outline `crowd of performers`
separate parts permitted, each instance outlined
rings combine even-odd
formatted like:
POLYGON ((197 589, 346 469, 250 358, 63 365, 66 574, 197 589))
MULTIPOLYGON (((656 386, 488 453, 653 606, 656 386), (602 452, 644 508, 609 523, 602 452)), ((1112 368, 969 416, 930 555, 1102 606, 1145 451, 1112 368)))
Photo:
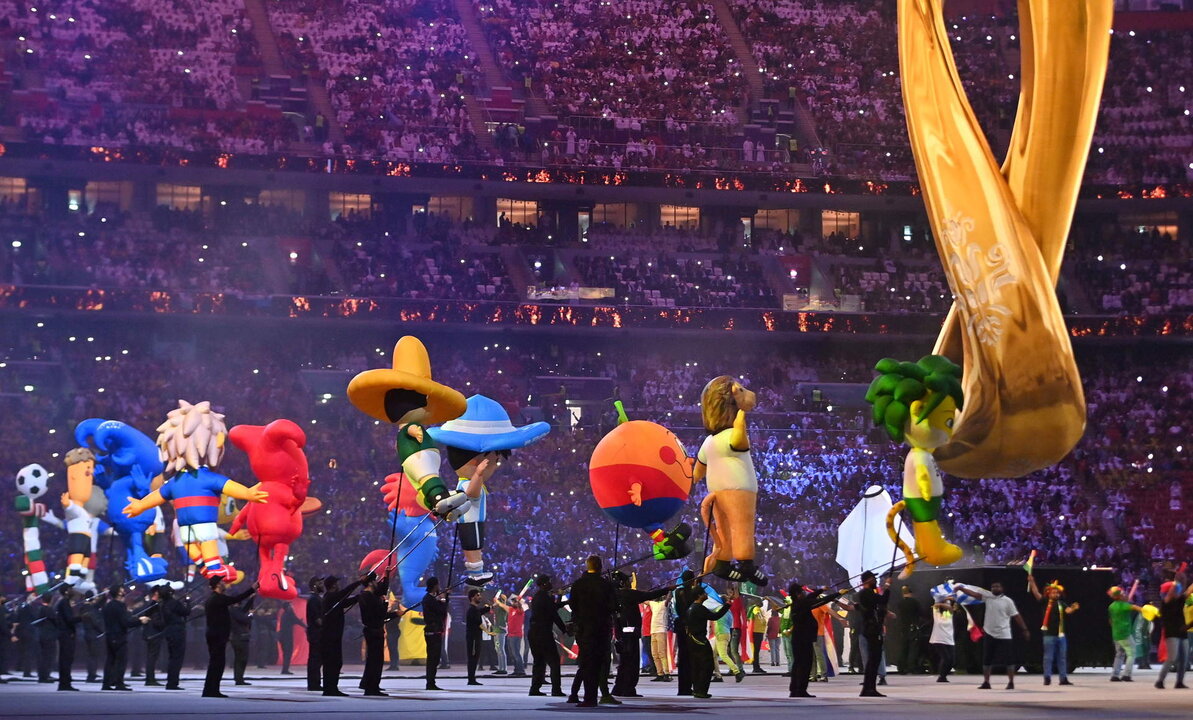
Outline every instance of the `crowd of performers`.
MULTIPOLYGON (((884 637, 894 562, 870 563, 841 586, 811 588, 799 582, 766 596, 769 581, 754 561, 758 481, 751 455, 747 416, 756 406, 755 394, 729 374, 710 379, 700 399, 707 438, 692 458, 669 430, 655 423, 629 420, 618 403, 619 423, 595 448, 588 467, 596 505, 619 525, 643 530, 651 542, 647 554, 606 572, 600 557, 591 555, 581 576, 562 588, 541 574, 515 595, 485 593, 494 576, 483 561, 488 492, 504 461, 551 430, 545 422, 515 428, 502 405, 480 394, 470 398, 432 379, 429 355, 420 340, 407 335, 394 348, 391 367, 360 372, 347 387, 348 402, 367 415, 394 428, 399 469, 382 484, 390 549, 371 552, 351 571, 352 583, 333 576, 311 578, 304 606, 293 606, 300 588, 284 568, 293 542, 302 534, 303 516, 323 507, 310 491, 305 432, 291 420, 228 428, 209 402, 179 402, 157 429, 156 440, 117 420, 89 419, 76 426, 76 447, 64 454, 67 490, 60 495, 62 520, 41 501, 53 475, 35 463, 17 473, 15 507, 23 520, 26 596, 4 606, 0 626, 7 637, 13 624, 24 655, 39 655, 38 678, 47 681, 56 644, 59 690, 74 690, 71 670, 80 629, 88 651, 88 680, 98 680, 98 646, 103 645, 103 690, 129 690, 125 677, 130 633, 145 625, 147 683, 156 685, 155 664, 166 657, 166 689, 179 690, 188 621, 203 615, 209 662, 202 695, 220 698, 228 643, 233 645, 235 682, 244 680, 255 595, 277 602, 286 673, 295 627, 304 627, 309 648, 307 690, 339 697, 346 613, 358 607, 365 653, 361 690, 379 696, 386 652, 426 659, 426 690, 435 691, 449 624, 449 597, 466 585, 465 639, 469 684, 475 684, 483 646, 497 646, 504 666, 507 637, 525 637, 534 660, 529 694, 566 696, 584 706, 636 696, 641 656, 650 657, 656 681, 670 680, 672 636, 679 694, 706 698, 723 660, 739 683, 745 675, 740 649, 752 658, 757 673, 762 643, 786 650, 791 697, 808 697, 809 679, 828 676, 834 655, 824 641, 832 620, 853 612, 850 637, 857 637, 864 674, 862 696, 878 696, 885 681, 884 637), (695 481, 709 490, 700 506, 708 548, 699 571, 685 568, 674 584, 641 591, 625 569, 640 561, 680 561, 691 553, 689 525, 664 526, 684 506, 695 481), (120 537, 126 550, 123 583, 96 588, 96 540, 106 532, 120 537), (65 529, 67 563, 52 586, 39 543, 43 523, 65 529), (250 583, 228 559, 226 540, 252 538, 259 551, 257 577, 250 583), (447 583, 423 577, 436 552, 436 531, 445 525, 455 529, 447 583), (237 483, 217 470, 229 443, 246 454, 257 483, 237 483), (165 537, 172 537, 187 573, 184 581, 167 581, 165 537), (570 694, 560 685, 560 649, 579 658, 570 694), (139 585, 146 594, 135 612, 126 605, 129 588, 139 585), (462 577, 454 579, 456 545, 462 549, 462 577), (556 633, 575 639, 575 649, 559 642, 556 633), (174 512, 170 526, 162 509, 168 502, 174 512), (456 480, 443 476, 444 458, 456 480)), ((911 448, 905 465, 902 500, 884 513, 889 547, 903 549, 905 573, 919 561, 943 567, 959 559, 961 550, 944 539, 938 520, 945 489, 932 452, 951 439, 954 418, 963 405, 959 367, 935 354, 914 363, 883 359, 866 399, 874 405, 874 423, 911 448), (905 508, 911 516, 915 547, 894 525, 905 508)), ((990 590, 956 585, 933 597, 933 639, 942 683, 951 670, 952 620, 957 602, 984 601, 984 689, 993 667, 1005 667, 1014 686, 1013 623, 1030 635, 1014 604, 996 583, 990 590)), ((1132 605, 1133 594, 1114 588, 1109 613, 1117 644, 1135 614, 1160 616, 1179 688, 1188 662, 1186 603, 1190 595, 1183 570, 1171 572, 1159 607, 1132 605)), ((1030 588, 1044 606, 1045 682, 1055 662, 1067 685, 1065 620, 1080 608, 1065 602, 1055 582, 1041 593, 1032 578, 1030 588)), ((1129 682, 1131 654, 1124 641, 1114 678, 1129 682)), ((520 648, 515 648, 515 674, 524 674, 520 648)), ((0 667, 8 641, 0 637, 0 667)))
MULTIPOLYGON (((350 583, 333 576, 311 578, 302 617, 286 602, 267 622, 284 630, 279 638, 266 637, 266 661, 273 663, 279 640, 285 676, 294 646, 283 639, 297 628, 307 638, 306 690, 331 697, 347 696, 340 683, 347 619, 358 612, 360 637, 348 647, 363 645, 364 667, 357 685, 365 696, 384 696, 382 670, 397 669, 399 633, 416 632, 425 643, 425 691, 440 691, 439 669, 451 666, 445 655, 452 594, 465 595, 464 634, 468 685, 481 685, 478 674, 488 662, 497 675, 529 679, 529 696, 559 697, 586 707, 642 696, 637 686, 643 673, 660 683, 676 682, 678 696, 708 698, 712 682, 742 681, 747 674, 768 674, 763 665, 779 666, 781 649, 792 698, 809 698, 810 682, 827 682, 848 667, 862 674, 861 697, 882 697, 887 675, 886 634, 894 626, 902 637, 893 661, 902 675, 929 666, 939 682, 949 682, 955 660, 954 647, 969 605, 985 605, 982 625, 969 627, 970 636, 981 635, 982 689, 990 689, 992 669, 1006 667, 1008 689, 1013 689, 1019 659, 1013 634, 1031 642, 1035 635, 1000 582, 984 588, 947 582, 931 589, 929 658, 920 657, 922 643, 914 641, 925 608, 905 585, 896 598, 890 574, 862 573, 859 587, 813 588, 794 582, 771 596, 753 583, 728 583, 719 592, 693 570, 684 570, 673 584, 638 590, 633 574, 605 569, 599 556, 588 557, 582 575, 562 587, 548 574, 539 574, 517 594, 427 578, 421 596, 407 606, 389 592, 389 579, 366 570, 350 583), (576 660, 576 672, 569 689, 562 684, 561 658, 576 660), (422 628, 400 630, 399 619, 421 609, 422 628)), ((235 684, 246 685, 258 583, 241 590, 215 575, 179 592, 166 583, 140 589, 138 602, 130 602, 124 584, 84 594, 65 584, 46 597, 32 592, 14 610, 0 609, 0 672, 12 660, 29 676, 65 691, 78 691, 73 673, 79 638, 85 651, 86 681, 109 691, 130 691, 126 672, 131 649, 137 651, 145 685, 180 691, 188 624, 199 616, 206 619, 207 669, 201 695, 220 698, 228 644, 232 645, 235 684)), ((1161 627, 1163 664, 1154 684, 1163 689, 1170 673, 1182 689, 1189 664, 1188 629, 1193 623, 1192 593, 1183 569, 1171 569, 1160 586, 1158 607, 1131 602, 1138 588, 1111 587, 1103 612, 1111 627, 1115 654, 1111 682, 1133 682, 1133 669, 1148 666, 1152 624, 1161 627)), ((1079 602, 1070 602, 1056 581, 1040 587, 1029 573, 1029 588, 1042 609, 1038 635, 1044 651, 1043 685, 1073 685, 1068 675, 1067 636, 1093 620, 1079 602)))

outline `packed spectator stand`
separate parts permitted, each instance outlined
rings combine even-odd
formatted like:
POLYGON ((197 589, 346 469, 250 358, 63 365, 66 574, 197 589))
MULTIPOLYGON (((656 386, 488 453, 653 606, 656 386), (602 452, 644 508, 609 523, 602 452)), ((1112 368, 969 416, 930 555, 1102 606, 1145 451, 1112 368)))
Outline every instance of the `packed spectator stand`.
MULTIPOLYGON (((612 293, 580 302, 585 304, 687 308, 781 308, 786 295, 806 305, 812 291, 821 309, 899 314, 944 313, 953 299, 932 245, 925 242, 901 243, 897 250, 875 241, 834 232, 818 237, 758 230, 748 241, 732 230, 594 226, 582 240, 568 244, 547 240, 547 230, 510 224, 498 228, 421 213, 402 231, 363 215, 342 215, 332 222, 317 221, 284 206, 228 203, 209 213, 158 208, 147 214, 108 208, 56 218, 0 203, 0 281, 19 286, 76 287, 221 293, 246 298, 286 294, 344 297, 519 302, 558 287, 606 289, 612 293), (785 276, 783 260, 805 258, 815 278, 785 276)), ((1067 312, 1113 316, 1179 315, 1192 309, 1193 259, 1165 230, 1129 228, 1114 229, 1088 222, 1073 229, 1073 260, 1062 270, 1061 305, 1067 312)))
MULTIPOLYGON (((20 129, 27 142, 72 146, 149 147, 256 155, 292 154, 437 164, 461 162, 623 169, 722 169, 783 175, 798 167, 817 174, 898 181, 915 179, 904 124, 892 8, 866 0, 731 0, 732 18, 720 17, 711 3, 698 0, 575 2, 490 0, 375 3, 359 0, 247 0, 265 6, 267 27, 254 27, 243 0, 149 2, 145 0, 52 0, 36 3, 0 2, 0 46, 4 52, 5 123, 20 129), (494 73, 522 99, 513 118, 508 106, 490 105, 494 73), (295 107, 264 91, 278 81, 301 90, 295 107), (750 57, 738 57, 725 22, 735 23, 750 57), (762 96, 755 96, 745 75, 747 64, 762 78, 762 96), (479 37, 466 33, 462 10, 484 30, 479 37), (775 108, 807 119, 776 125, 775 108), (321 86, 327 105, 306 91, 308 82, 321 86)), ((1193 130, 1188 110, 1189 33, 1178 30, 1116 31, 1089 177, 1098 183, 1157 185, 1189 181, 1193 130)), ((954 55, 972 105, 997 154, 1005 149, 1016 108, 1019 79, 1019 27, 1014 17, 971 14, 950 19, 954 55)))

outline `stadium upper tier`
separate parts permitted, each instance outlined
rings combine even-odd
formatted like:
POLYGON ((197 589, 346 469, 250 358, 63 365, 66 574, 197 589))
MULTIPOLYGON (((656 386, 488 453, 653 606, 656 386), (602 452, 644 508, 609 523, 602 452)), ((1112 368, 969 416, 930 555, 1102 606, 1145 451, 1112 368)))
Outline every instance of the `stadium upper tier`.
MULTIPOLYGON (((905 129, 892 7, 869 0, 445 0, 396 0, 384 4, 362 0, 46 0, 35 3, 0 0, 0 131, 7 142, 121 149, 124 159, 142 158, 133 149, 446 165, 523 166, 620 172, 711 170, 768 174, 777 178, 834 176, 893 183, 915 179, 905 129)), ((1193 77, 1193 20, 1178 12, 1165 29, 1117 31, 1111 43, 1110 70, 1086 180, 1096 185, 1147 186, 1187 182, 1193 175, 1193 125, 1188 78, 1193 77)), ((1019 28, 1015 17, 969 14, 951 19, 955 56, 972 104, 996 151, 1006 145, 1015 115, 1019 78, 1019 28)))

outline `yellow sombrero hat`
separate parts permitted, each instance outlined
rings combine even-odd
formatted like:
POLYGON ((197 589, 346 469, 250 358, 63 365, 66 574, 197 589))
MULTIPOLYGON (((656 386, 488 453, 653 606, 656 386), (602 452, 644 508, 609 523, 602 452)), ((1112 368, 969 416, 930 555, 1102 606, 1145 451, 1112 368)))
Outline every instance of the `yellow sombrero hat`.
POLYGON ((374 418, 386 422, 392 422, 385 411, 385 394, 392 389, 412 390, 426 396, 427 400, 426 408, 429 416, 424 423, 428 425, 437 425, 459 417, 467 408, 466 400, 462 393, 432 380, 430 362, 426 348, 418 338, 404 335, 396 344, 392 356, 392 369, 373 369, 358 374, 350 382, 347 389, 348 400, 358 409, 374 418))

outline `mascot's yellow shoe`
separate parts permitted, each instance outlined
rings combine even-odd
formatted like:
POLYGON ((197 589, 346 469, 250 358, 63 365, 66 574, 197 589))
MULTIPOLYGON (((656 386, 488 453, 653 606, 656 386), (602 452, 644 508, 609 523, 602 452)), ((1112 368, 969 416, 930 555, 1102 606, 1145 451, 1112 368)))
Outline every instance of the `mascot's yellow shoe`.
POLYGON ((961 548, 945 540, 937 521, 913 522, 916 543, 916 554, 923 557, 924 561, 935 566, 948 566, 960 560, 963 555, 961 548))

